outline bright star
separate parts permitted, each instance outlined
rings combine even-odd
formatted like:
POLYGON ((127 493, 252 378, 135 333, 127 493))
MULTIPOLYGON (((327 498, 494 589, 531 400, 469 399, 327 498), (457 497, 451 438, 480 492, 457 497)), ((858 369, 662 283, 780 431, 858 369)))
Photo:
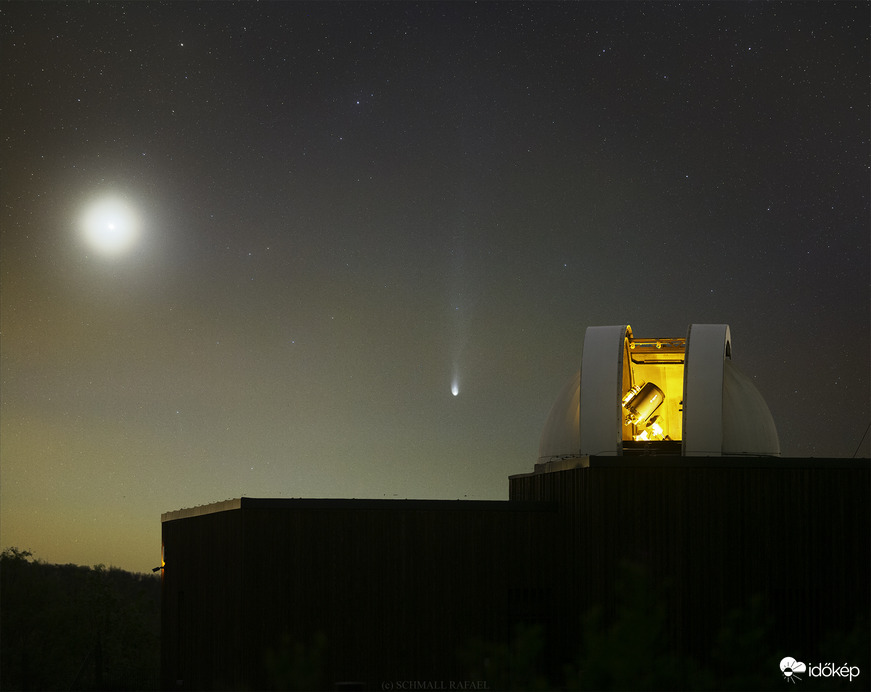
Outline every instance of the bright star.
POLYGON ((95 250, 105 256, 117 256, 130 249, 139 237, 139 222, 136 212, 126 200, 119 196, 95 199, 85 209, 81 218, 81 231, 86 242, 95 250))

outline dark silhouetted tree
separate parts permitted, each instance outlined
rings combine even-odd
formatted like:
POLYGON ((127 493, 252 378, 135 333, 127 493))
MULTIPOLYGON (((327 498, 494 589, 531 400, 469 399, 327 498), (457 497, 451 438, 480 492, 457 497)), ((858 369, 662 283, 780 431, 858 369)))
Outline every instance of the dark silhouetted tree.
POLYGON ((45 690, 138 690, 157 689, 159 681, 160 580, 157 576, 131 573, 101 565, 91 568, 72 565, 51 565, 34 559, 30 552, 13 547, 5 549, 0 556, 0 689, 45 690))

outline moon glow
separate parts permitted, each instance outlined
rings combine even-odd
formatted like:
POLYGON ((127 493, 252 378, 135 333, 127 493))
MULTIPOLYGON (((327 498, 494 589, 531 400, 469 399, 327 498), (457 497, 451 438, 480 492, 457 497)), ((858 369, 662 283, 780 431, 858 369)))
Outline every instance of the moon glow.
POLYGON ((101 198, 93 201, 85 208, 81 218, 81 228, 84 240, 98 253, 105 256, 117 256, 129 250, 137 240, 139 235, 139 222, 135 209, 125 200, 119 196, 101 198))

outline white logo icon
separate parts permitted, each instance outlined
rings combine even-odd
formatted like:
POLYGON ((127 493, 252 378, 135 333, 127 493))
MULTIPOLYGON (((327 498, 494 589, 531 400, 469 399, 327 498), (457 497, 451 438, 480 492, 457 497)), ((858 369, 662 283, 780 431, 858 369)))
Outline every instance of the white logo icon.
POLYGON ((806 672, 807 668, 805 663, 797 661, 791 657, 785 657, 780 662, 780 669, 783 674, 785 679, 791 682, 802 679, 795 674, 806 672))

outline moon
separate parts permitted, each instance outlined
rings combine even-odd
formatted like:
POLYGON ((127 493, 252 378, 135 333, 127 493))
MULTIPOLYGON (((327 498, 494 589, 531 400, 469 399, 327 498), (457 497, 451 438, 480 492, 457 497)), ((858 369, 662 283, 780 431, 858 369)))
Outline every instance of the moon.
POLYGON ((138 239, 140 222, 135 209, 122 195, 103 197, 92 201, 84 209, 81 219, 81 230, 84 239, 91 248, 100 254, 107 257, 122 255, 133 247, 138 239))

